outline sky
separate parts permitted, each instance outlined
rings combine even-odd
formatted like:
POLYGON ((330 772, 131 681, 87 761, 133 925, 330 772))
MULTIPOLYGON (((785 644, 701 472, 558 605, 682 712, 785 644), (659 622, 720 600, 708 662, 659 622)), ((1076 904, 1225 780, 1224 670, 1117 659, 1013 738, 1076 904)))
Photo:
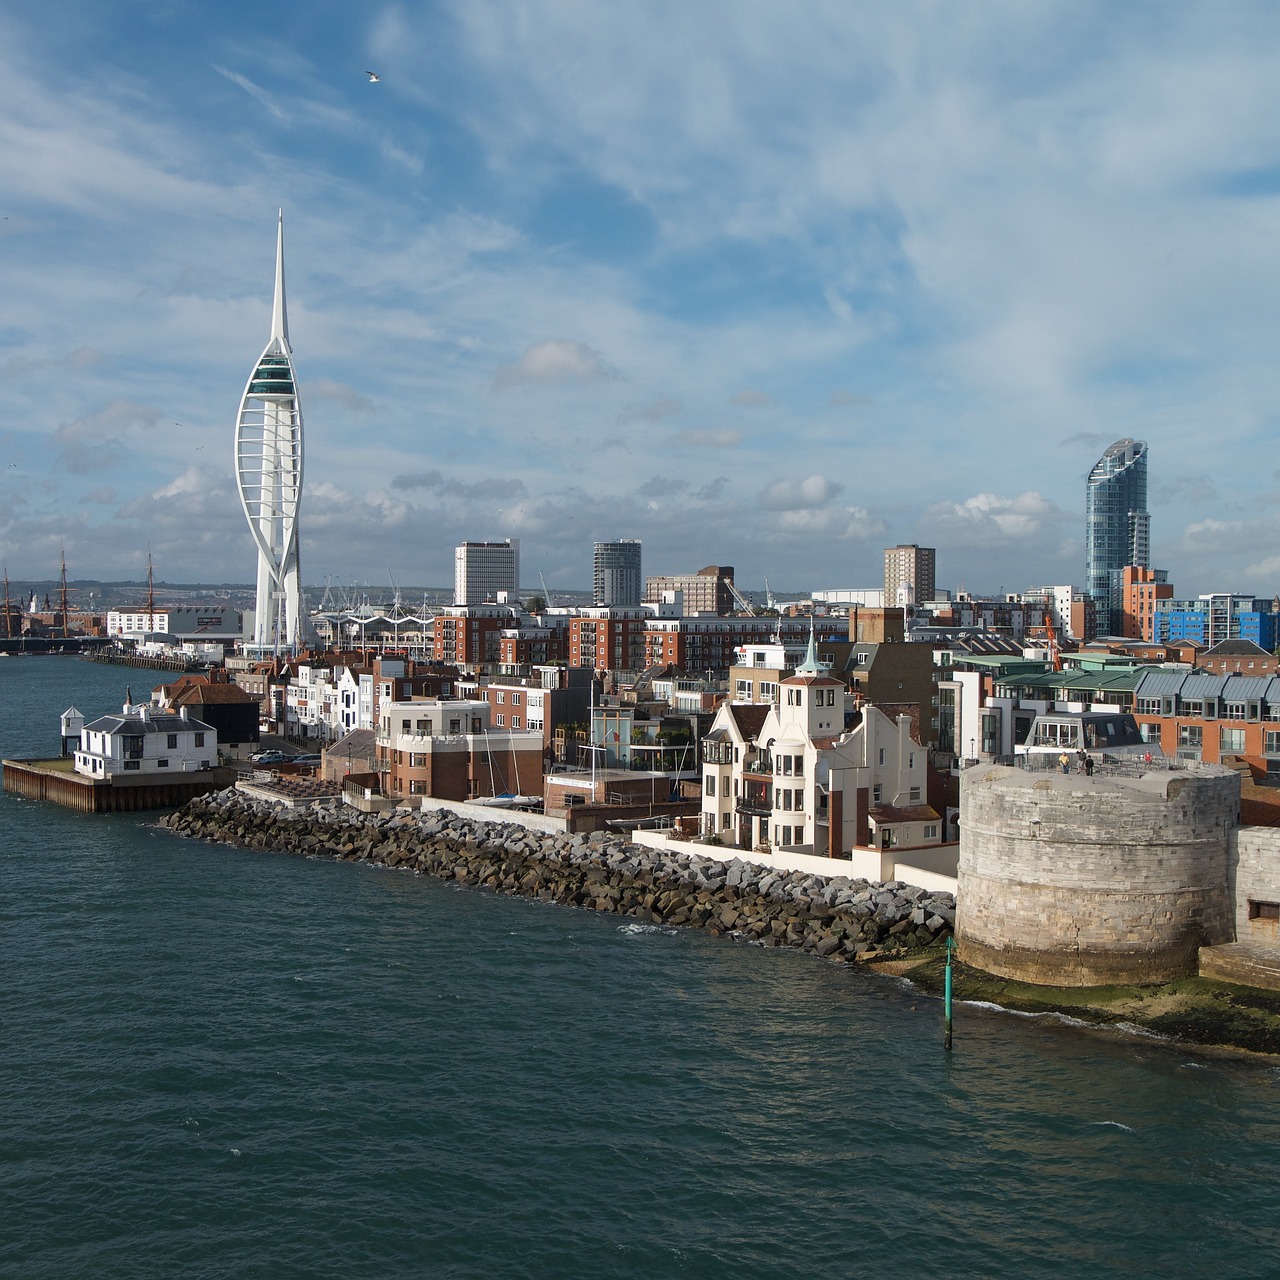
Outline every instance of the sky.
POLYGON ((1129 435, 1149 442, 1153 564, 1167 569, 1178 593, 1280 591, 1280 382, 1280 5, 1010 2, 673 0, 416 3, 46 0, 0 7, 0 540, 11 577, 55 576, 63 546, 73 578, 143 578, 149 551, 164 580, 252 581, 256 559, 232 474, 234 419, 246 378, 269 335, 277 209, 284 209, 289 322, 306 428, 300 555, 306 582, 448 584, 458 541, 519 537, 524 586, 589 587, 593 540, 641 538, 645 574, 734 564, 739 585, 789 591, 880 585, 883 548, 905 541, 938 547, 938 586, 984 593, 1084 580, 1084 478, 1107 445, 1129 435))

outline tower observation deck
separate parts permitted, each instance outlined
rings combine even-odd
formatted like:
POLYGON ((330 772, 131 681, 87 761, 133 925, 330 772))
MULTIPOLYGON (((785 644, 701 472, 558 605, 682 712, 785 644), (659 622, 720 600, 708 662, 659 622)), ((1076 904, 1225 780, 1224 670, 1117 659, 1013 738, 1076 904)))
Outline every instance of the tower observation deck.
POLYGON ((304 640, 305 619, 300 586, 298 517, 303 484, 303 421, 288 333, 283 260, 283 212, 278 222, 275 286, 270 339, 249 376, 240 404, 235 431, 235 460, 238 493, 258 552, 253 646, 259 653, 295 651, 304 640))

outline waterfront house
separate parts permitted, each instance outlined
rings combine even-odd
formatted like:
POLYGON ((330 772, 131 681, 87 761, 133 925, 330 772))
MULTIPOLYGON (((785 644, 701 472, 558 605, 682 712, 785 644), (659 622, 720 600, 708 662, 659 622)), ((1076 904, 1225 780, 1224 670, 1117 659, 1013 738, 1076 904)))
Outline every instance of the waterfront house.
POLYGON ((204 771, 216 768, 218 756, 217 732, 212 726, 191 716, 185 705, 175 713, 157 711, 148 705, 135 706, 126 702, 121 713, 102 716, 84 725, 74 759, 75 772, 97 780, 147 776, 159 779, 176 774, 204 771))

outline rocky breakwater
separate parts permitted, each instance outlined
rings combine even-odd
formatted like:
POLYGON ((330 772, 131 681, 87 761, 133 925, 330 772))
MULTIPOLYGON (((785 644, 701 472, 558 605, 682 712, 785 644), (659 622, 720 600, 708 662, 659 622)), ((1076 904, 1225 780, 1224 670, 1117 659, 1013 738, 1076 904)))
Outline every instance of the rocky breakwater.
POLYGON ((471 821, 446 812, 365 814, 349 809, 294 811, 229 790, 198 798, 160 821, 177 834, 249 848, 374 863, 504 893, 606 912, 645 923, 697 927, 765 946, 792 946, 835 960, 854 961, 923 948, 947 938, 955 923, 955 898, 897 882, 882 883, 777 870, 733 858, 730 862, 683 852, 668 853, 632 844, 612 834, 545 835, 511 823, 471 821))

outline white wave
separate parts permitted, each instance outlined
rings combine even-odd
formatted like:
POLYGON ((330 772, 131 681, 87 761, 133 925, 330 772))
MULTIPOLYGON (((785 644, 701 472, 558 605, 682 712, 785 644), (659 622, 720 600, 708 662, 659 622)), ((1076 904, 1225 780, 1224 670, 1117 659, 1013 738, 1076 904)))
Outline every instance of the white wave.
POLYGON ((231 1148, 230 1153, 235 1157, 240 1157, 241 1153, 240 1149, 235 1148, 231 1148))
POLYGON ((667 936, 676 936, 679 932, 677 928, 651 924, 630 923, 618 926, 618 931, 627 935, 659 934, 667 936))
POLYGON ((1092 1127, 1114 1127, 1129 1133, 1135 1133, 1134 1129, 1120 1122, 1109 1120, 1090 1122, 1092 1127))

